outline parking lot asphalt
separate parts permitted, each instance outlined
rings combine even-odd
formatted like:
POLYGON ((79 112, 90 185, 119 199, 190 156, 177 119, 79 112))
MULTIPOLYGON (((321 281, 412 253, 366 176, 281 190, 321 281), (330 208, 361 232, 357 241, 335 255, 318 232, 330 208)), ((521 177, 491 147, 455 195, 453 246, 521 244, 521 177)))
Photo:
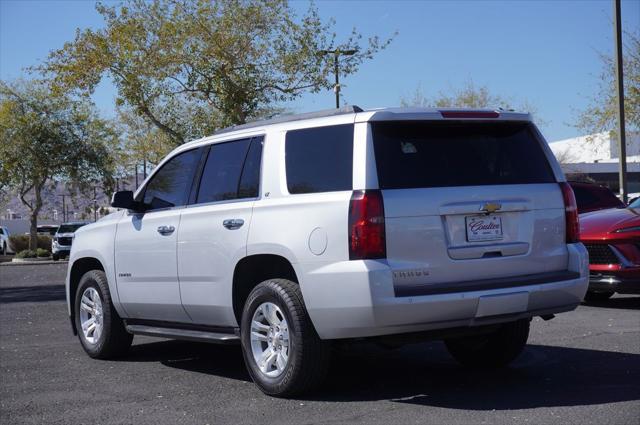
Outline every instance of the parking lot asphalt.
POLYGON ((498 371, 472 371, 459 366, 449 356, 441 342, 427 342, 389 351, 372 345, 357 345, 336 354, 327 384, 320 390, 301 399, 276 399, 264 395, 252 384, 244 366, 239 348, 137 337, 129 355, 115 361, 90 360, 70 331, 64 298, 65 264, 25 266, 0 266, 0 424, 175 424, 254 423, 267 424, 344 423, 425 424, 456 423, 499 424, 526 423, 589 424, 640 424, 640 297, 618 296, 598 305, 584 305, 547 322, 534 318, 528 347, 512 367, 498 371))

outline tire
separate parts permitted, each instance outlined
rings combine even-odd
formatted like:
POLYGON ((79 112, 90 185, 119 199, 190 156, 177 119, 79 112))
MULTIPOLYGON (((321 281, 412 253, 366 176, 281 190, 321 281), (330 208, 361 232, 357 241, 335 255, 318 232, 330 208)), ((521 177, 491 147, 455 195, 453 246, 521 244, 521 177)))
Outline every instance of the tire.
POLYGON ((1 255, 7 255, 7 247, 6 243, 3 243, 2 248, 1 255))
POLYGON ((60 259, 59 254, 54 253, 53 255, 52 253, 52 257, 53 261, 58 261, 60 259))
POLYGON ((445 343, 448 350, 452 357, 465 366, 476 368, 497 368, 506 366, 518 357, 523 350, 527 342, 530 326, 529 318, 506 324, 493 333, 486 335, 472 336, 446 340, 445 343))
POLYGON ((586 295, 585 296, 585 301, 590 302, 606 301, 614 295, 614 291, 608 292, 601 292, 587 291, 586 295))
MULTIPOLYGON (((77 289, 74 302, 74 318, 79 339, 84 350, 92 358, 106 359, 119 356, 127 352, 132 342, 133 336, 126 331, 123 322, 113 306, 110 295, 107 278, 104 272, 100 270, 93 270, 83 274, 77 289), (83 295, 87 295, 89 302, 85 302, 86 307, 93 303, 90 294, 95 295, 100 300, 101 319, 97 322, 102 324, 101 331, 97 335, 95 330, 87 336, 83 330, 81 304, 83 295)), ((96 319, 96 314, 83 313, 91 318, 96 319)))
POLYGON ((241 338, 243 355, 249 374, 260 389, 268 395, 280 397, 289 397, 307 392, 319 386, 326 376, 330 359, 330 343, 320 340, 308 315, 299 286, 294 282, 282 279, 272 279, 261 283, 252 290, 244 306, 241 323, 241 338), (266 363, 266 371, 261 370, 254 354, 254 348, 258 354, 263 350, 268 351, 271 343, 264 341, 252 340, 252 334, 270 335, 268 330, 261 329, 256 332, 252 330, 253 319, 261 317, 263 325, 279 332, 287 329, 288 339, 279 339, 280 333, 273 334, 273 352, 277 355, 271 367, 266 363), (280 320, 279 326, 271 325, 264 311, 275 311, 276 323, 280 320), (289 355, 283 368, 279 362, 285 352, 289 355), (276 341, 282 341, 278 355, 276 341), (279 374, 271 368, 280 368, 279 374))

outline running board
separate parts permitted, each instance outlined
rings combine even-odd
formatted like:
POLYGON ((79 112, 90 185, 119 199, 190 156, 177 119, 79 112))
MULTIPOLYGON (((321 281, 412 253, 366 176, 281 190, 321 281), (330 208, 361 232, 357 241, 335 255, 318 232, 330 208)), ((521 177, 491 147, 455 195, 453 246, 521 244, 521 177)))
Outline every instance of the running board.
POLYGON ((204 342, 220 344, 235 344, 240 342, 240 338, 236 335, 231 333, 224 333, 185 329, 168 328, 143 325, 132 325, 126 324, 126 331, 135 335, 141 335, 191 341, 204 342))

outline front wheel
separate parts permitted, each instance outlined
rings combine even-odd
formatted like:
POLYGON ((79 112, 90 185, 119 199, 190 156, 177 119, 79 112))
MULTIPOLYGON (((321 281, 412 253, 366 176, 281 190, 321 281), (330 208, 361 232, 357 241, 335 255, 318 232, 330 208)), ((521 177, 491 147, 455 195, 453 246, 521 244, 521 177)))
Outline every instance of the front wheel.
POLYGON ((2 246, 1 255, 7 255, 7 247, 6 243, 3 243, 2 246))
POLYGON ((507 366, 510 363, 522 352, 527 342, 530 326, 530 321, 525 319, 503 325, 496 331, 486 335, 470 336, 446 340, 445 341, 446 346, 450 354, 460 363, 466 366, 477 368, 494 368, 507 366))
POLYGON ((284 279, 273 279, 261 283, 252 290, 244 306, 241 324, 241 337, 244 360, 252 379, 264 393, 275 396, 286 397, 309 391, 320 384, 326 375, 330 354, 328 343, 322 341, 318 336, 308 315, 298 284, 284 279))
POLYGON ((121 319, 113 306, 105 273, 100 270, 93 270, 83 274, 76 292, 74 313, 76 327, 81 344, 86 352, 91 357, 105 359, 124 354, 129 349, 134 335, 127 332, 121 319))

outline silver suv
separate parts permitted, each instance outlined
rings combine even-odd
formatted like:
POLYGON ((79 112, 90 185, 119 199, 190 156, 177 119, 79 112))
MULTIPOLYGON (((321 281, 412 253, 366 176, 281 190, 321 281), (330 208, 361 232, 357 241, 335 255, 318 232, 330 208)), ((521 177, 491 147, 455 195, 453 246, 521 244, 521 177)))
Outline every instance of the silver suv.
POLYGON ((88 355, 102 359, 126 352, 135 334, 220 343, 241 343, 249 374, 265 393, 283 397, 304 392, 320 383, 328 367, 331 345, 364 339, 379 342, 407 342, 434 338, 443 339, 452 355, 464 365, 494 367, 509 364, 526 345, 531 317, 552 318, 554 314, 575 309, 585 294, 588 281, 587 252, 578 239, 578 219, 574 196, 549 148, 527 114, 486 110, 385 109, 365 111, 355 107, 283 118, 235 127, 184 145, 167 156, 136 193, 117 192, 111 205, 123 209, 77 231, 71 252, 67 283, 70 321, 88 355))

